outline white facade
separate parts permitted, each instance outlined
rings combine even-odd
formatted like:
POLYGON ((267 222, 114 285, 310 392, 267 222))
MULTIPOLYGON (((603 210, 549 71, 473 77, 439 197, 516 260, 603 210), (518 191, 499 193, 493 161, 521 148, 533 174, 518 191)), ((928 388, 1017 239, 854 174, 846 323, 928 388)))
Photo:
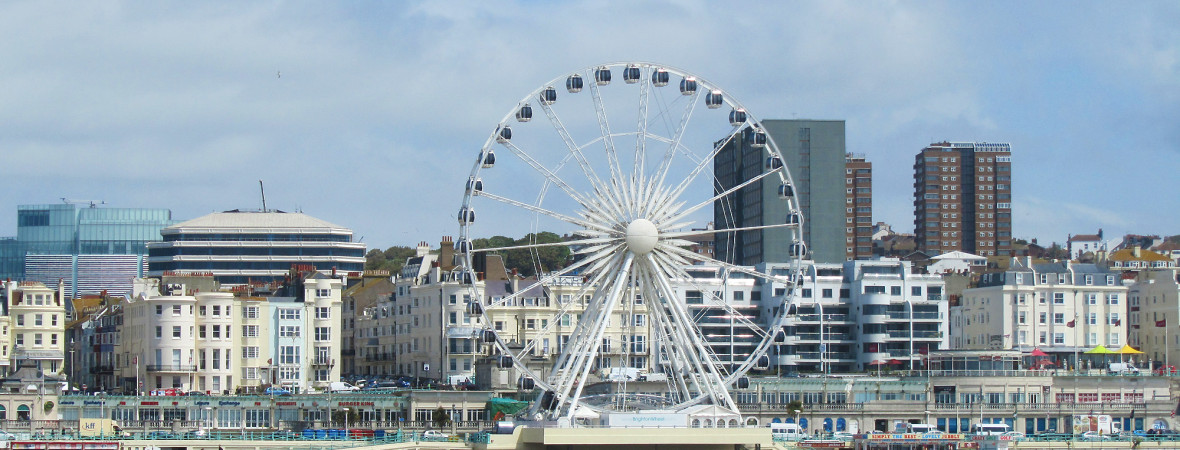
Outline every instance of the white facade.
POLYGON ((0 320, 0 366, 7 365, 9 370, 14 371, 23 365, 33 366, 40 375, 56 378, 64 378, 66 341, 64 342, 66 317, 64 283, 54 290, 39 282, 24 282, 4 281, 3 286, 7 320, 0 320))
POLYGON ((340 310, 341 280, 314 274, 303 282, 302 295, 290 297, 238 297, 230 292, 196 292, 181 284, 167 284, 158 289, 152 289, 128 301, 124 307, 124 322, 116 358, 122 384, 132 391, 136 383, 141 384, 140 392, 171 388, 216 393, 257 390, 271 384, 301 391, 326 389, 330 382, 339 380, 339 360, 340 310))
POLYGON ((933 262, 927 267, 927 271, 934 274, 951 273, 965 273, 985 267, 987 261, 986 257, 958 251, 952 251, 930 258, 933 262))
MULTIPOLYGON (((803 372, 839 373, 864 370, 874 363, 887 363, 895 359, 899 364, 891 364, 895 368, 920 367, 923 354, 948 347, 948 306, 944 284, 940 276, 911 273, 911 262, 889 258, 885 259, 848 261, 842 264, 805 264, 804 276, 796 294, 795 313, 787 319, 785 344, 772 348, 784 373, 803 372)), ((762 295, 782 295, 778 292, 767 292, 762 295)))
POLYGON ((1026 351, 1038 348, 1045 352, 1069 355, 1103 345, 1116 350, 1127 343, 1127 331, 1132 324, 1127 317, 1127 288, 1120 282, 1118 274, 1093 264, 1077 264, 1067 261, 1043 264, 1032 264, 1026 260, 1014 259, 1008 271, 981 275, 979 287, 964 290, 959 307, 952 308, 952 349, 1015 349, 1026 351))
POLYGON ((1136 282, 1129 287, 1128 298, 1131 319, 1136 326, 1132 327, 1129 339, 1132 345, 1145 352, 1145 357, 1156 362, 1174 365, 1180 363, 1180 322, 1180 282, 1177 269, 1144 271, 1140 273, 1136 282))

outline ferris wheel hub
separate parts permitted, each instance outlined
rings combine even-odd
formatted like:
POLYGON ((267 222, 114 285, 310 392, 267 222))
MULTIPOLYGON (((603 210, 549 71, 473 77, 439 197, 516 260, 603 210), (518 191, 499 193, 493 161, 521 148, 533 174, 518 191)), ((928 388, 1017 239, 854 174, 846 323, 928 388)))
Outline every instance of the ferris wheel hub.
POLYGON ((627 227, 625 240, 629 250, 637 256, 641 256, 645 255, 655 248, 658 241, 658 228, 649 220, 640 218, 632 221, 627 227))

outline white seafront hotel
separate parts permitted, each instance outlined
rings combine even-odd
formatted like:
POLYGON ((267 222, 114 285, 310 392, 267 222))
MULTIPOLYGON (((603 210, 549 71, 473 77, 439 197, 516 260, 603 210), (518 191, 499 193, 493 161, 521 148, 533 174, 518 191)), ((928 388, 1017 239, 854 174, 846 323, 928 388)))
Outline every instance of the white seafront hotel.
POLYGON ((1127 288, 1118 274, 1102 266, 1065 261, 1036 264, 1027 259, 1013 259, 1009 269, 1003 272, 983 274, 977 287, 964 290, 960 304, 952 309, 953 349, 1014 349, 1027 352, 1036 348, 1072 361, 1073 355, 1101 345, 1116 350, 1127 343, 1127 288))
POLYGON ((326 389, 330 382, 339 380, 341 280, 313 272, 292 295, 268 297, 238 296, 231 292, 198 292, 182 283, 169 283, 169 277, 142 280, 143 290, 126 303, 120 345, 116 352, 121 354, 120 381, 131 391, 149 392, 169 388, 216 393, 257 391, 264 386, 273 385, 301 392, 326 389))

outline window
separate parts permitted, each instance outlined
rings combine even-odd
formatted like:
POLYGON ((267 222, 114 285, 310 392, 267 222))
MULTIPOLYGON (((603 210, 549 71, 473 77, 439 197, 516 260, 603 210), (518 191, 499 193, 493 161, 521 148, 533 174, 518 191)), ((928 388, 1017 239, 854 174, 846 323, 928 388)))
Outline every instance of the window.
POLYGON ((1054 344, 1064 344, 1064 333, 1054 333, 1054 344))
POLYGON ((242 348, 242 359, 253 359, 258 357, 259 351, 259 347, 255 346, 246 346, 242 348))
POLYGON ((1042 324, 1046 324, 1047 322, 1047 313, 1045 312, 1040 312, 1039 315, 1039 323, 1042 324))
POLYGON ((280 309, 279 314, 281 320, 300 320, 300 309, 290 308, 283 308, 285 309, 280 309))
POLYGON ((1026 312, 1022 311, 1018 313, 1018 323, 1021 324, 1025 324, 1026 322, 1026 312))
POLYGON ((178 339, 182 337, 182 335, 181 326, 173 326, 172 329, 172 336, 174 339, 178 339))
POLYGON ((315 340, 321 342, 331 341, 331 327, 315 327, 315 340))
POLYGON ((316 307, 315 314, 316 312, 316 319, 331 319, 331 307, 316 307))
POLYGON ((57 326, 58 324, 58 317, 56 314, 52 314, 50 315, 51 319, 51 325, 53 326, 57 326))
POLYGON ((259 331, 259 325, 242 325, 242 336, 248 338, 258 337, 259 331))
POLYGON ((633 320, 633 326, 637 327, 641 327, 645 326, 645 315, 643 314, 635 314, 633 320))
POLYGON ((890 289, 890 294, 893 296, 898 296, 902 295, 901 292, 902 291, 901 286, 891 286, 890 289))
POLYGON ((17 315, 17 326, 24 326, 25 323, 23 314, 19 314, 21 315, 17 315))
POLYGON ((1118 305, 1119 303, 1119 295, 1117 294, 1106 294, 1106 303, 1110 305, 1118 305))
POLYGON ((35 314, 34 319, 34 326, 39 326, 37 327, 43 326, 43 318, 42 314, 35 314))
POLYGON ((203 317, 207 315, 207 307, 204 305, 200 305, 198 309, 199 313, 199 315, 203 317))
POLYGON ((50 336, 51 340, 50 344, 55 347, 58 343, 58 335, 55 333, 51 333, 50 336))
MULTIPOLYGON (((220 339, 221 337, 221 326, 219 325, 214 325, 210 328, 212 328, 212 338, 216 339, 220 339)), ((227 328, 228 330, 228 325, 227 328)))
POLYGON ((162 326, 156 326, 155 329, 155 337, 159 339, 160 338, 162 338, 162 326))
POLYGON ((1096 313, 1090 312, 1092 313, 1088 313, 1087 320, 1088 324, 1093 325, 1097 325, 1097 313, 1096 313))
POLYGON ((1116 347, 1121 345, 1120 337, 1120 333, 1108 333, 1108 345, 1116 347))
POLYGON ((259 310, 258 306, 249 306, 242 308, 242 317, 248 319, 254 319, 258 318, 259 310))
POLYGON ((202 324, 199 328, 199 338, 204 340, 207 336, 206 335, 206 326, 202 324))
POLYGON ((34 346, 39 347, 43 345, 42 333, 37 333, 35 334, 34 335, 34 346))
POLYGON ((212 316, 216 317, 220 317, 221 313, 221 306, 219 305, 213 305, 212 308, 212 316))
POLYGON ((1063 305, 1064 303, 1064 293, 1060 292, 1057 292, 1053 293, 1053 303, 1059 305, 1063 305))
POLYGON ((299 326, 280 326, 280 337, 298 337, 300 334, 299 326))
POLYGON ((1088 305, 1097 305, 1097 294, 1095 293, 1087 293, 1085 294, 1087 301, 1088 305))
POLYGON ((316 289, 316 296, 319 297, 330 297, 331 295, 331 289, 316 289))
POLYGON ((1056 324, 1064 324, 1064 314, 1062 313, 1054 313, 1053 318, 1053 323, 1056 324))
POLYGON ((156 313, 157 316, 159 316, 163 314, 163 305, 155 305, 156 313))
POLYGON ((212 370, 220 370, 221 364, 220 353, 220 349, 212 349, 212 370))
POLYGON ((180 305, 173 305, 172 310, 173 317, 174 316, 180 316, 182 312, 182 306, 180 305))
POLYGON ((279 357, 280 364, 296 364, 300 363, 299 358, 299 346, 280 346, 280 359, 279 357))

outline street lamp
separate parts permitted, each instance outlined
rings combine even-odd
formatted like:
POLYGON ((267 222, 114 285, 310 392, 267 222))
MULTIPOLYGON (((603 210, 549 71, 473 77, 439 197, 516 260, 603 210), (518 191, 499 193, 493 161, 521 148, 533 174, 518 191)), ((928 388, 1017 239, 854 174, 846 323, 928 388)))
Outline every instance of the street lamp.
POLYGON ((351 408, 345 407, 342 409, 344 416, 344 420, 345 428, 344 426, 345 438, 347 439, 349 435, 349 419, 348 415, 351 408))

